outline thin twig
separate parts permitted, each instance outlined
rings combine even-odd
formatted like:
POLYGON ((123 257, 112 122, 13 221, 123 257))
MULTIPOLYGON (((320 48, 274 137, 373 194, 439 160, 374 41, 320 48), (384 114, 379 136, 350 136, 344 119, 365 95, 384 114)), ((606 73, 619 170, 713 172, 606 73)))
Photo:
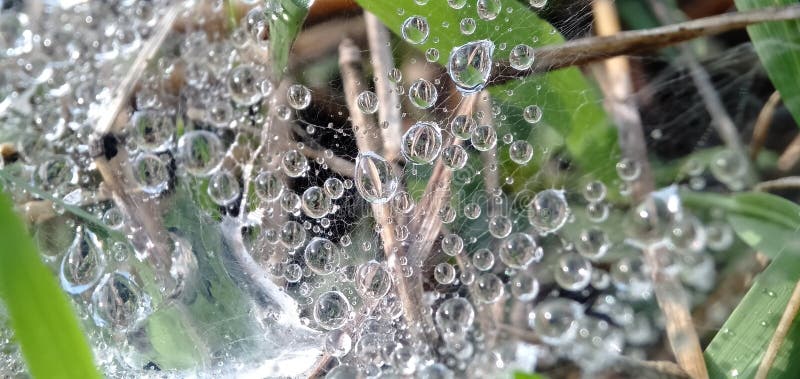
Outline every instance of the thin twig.
POLYGON ((103 112, 101 117, 95 124, 94 131, 97 136, 103 136, 110 132, 119 114, 128 103, 130 97, 137 83, 146 69, 148 63, 156 54, 172 29, 179 14, 180 10, 185 6, 179 2, 167 9, 160 21, 156 26, 152 35, 142 47, 134 61, 131 64, 129 71, 112 94, 112 101, 107 107, 107 111, 103 112))
POLYGON ((355 164, 348 160, 335 155, 330 157, 326 156, 324 152, 310 147, 306 147, 301 150, 301 153, 306 157, 315 160, 321 160, 332 171, 343 177, 353 177, 355 170, 355 164))
POLYGON ((800 281, 798 281, 795 286, 787 305, 759 366, 754 379, 766 379, 779 350, 785 339, 800 308, 800 281))
MULTIPOLYGON (((381 238, 386 261, 392 273, 396 291, 402 305, 403 313, 412 332, 421 340, 431 343, 435 337, 435 330, 429 314, 420 307, 422 303, 423 289, 420 275, 404 276, 400 259, 407 254, 397 242, 393 223, 391 207, 389 203, 379 204, 371 203, 374 220, 379 225, 381 238)), ((364 80, 361 68, 361 59, 360 52, 350 39, 344 39, 339 46, 339 65, 349 112, 352 122, 357 145, 360 152, 372 151, 377 152, 382 151, 382 138, 380 133, 374 130, 375 126, 373 121, 359 110, 356 101, 357 96, 363 89, 364 80)))
POLYGON ((800 176, 790 176, 768 181, 761 182, 755 186, 754 190, 767 192, 777 190, 796 189, 800 188, 800 176))
MULTIPOLYGON (((624 356, 609 356, 605 364, 605 368, 599 370, 595 372, 591 373, 591 377, 596 377, 650 379, 690 379, 689 375, 674 363, 665 361, 644 361, 631 358, 624 356)), ((514 326, 509 324, 499 323, 496 328, 506 333, 511 337, 527 343, 538 345, 542 343, 537 335, 525 329, 514 326)))
POLYGON ((491 83, 497 84, 539 73, 547 72, 571 66, 578 66, 603 60, 616 56, 651 51, 700 37, 714 35, 760 23, 791 20, 800 18, 800 4, 791 6, 766 8, 750 11, 729 13, 645 30, 627 31, 610 36, 584 38, 570 41, 560 45, 546 46, 535 50, 536 61, 530 69, 522 71, 513 70, 507 62, 502 62, 492 76, 491 83))
MULTIPOLYGON (((740 139, 738 130, 734 122, 728 113, 707 72, 698 61, 689 45, 678 45, 681 59, 687 64, 691 78, 696 87, 711 118, 711 123, 727 148, 741 156, 745 156, 745 149, 740 139)), ((660 0, 649 0, 650 5, 659 21, 664 24, 672 24, 674 20, 669 10, 660 0)), ((748 161, 748 180, 753 181, 755 177, 748 161)))
POLYGON ((393 90, 388 78, 388 73, 394 66, 393 54, 391 49, 389 31, 377 17, 371 13, 365 12, 365 20, 372 64, 375 74, 375 88, 379 101, 378 118, 381 125, 381 131, 383 135, 383 156, 390 162, 396 162, 400 157, 400 146, 403 126, 401 116, 399 95, 393 90))
POLYGON ((775 111, 781 100, 780 92, 775 91, 770 97, 763 107, 758 116, 754 127, 751 144, 750 145, 750 156, 751 160, 755 160, 764 144, 773 120, 775 111))
MULTIPOLYGON (((602 90, 605 94, 605 105, 617 125, 620 147, 624 156, 640 164, 641 168, 641 174, 633 184, 632 193, 634 199, 639 200, 654 190, 654 182, 649 162, 641 118, 633 97, 633 86, 630 74, 630 64, 627 57, 616 57, 603 62, 604 74, 600 76, 606 80, 600 80, 602 90)), ((620 32, 620 25, 616 9, 613 2, 609 0, 600 0, 593 3, 596 21, 596 29, 600 35, 613 35, 620 32)))
POLYGON ((650 268, 654 291, 657 302, 665 317, 667 337, 671 348, 680 367, 688 373, 694 379, 708 379, 708 373, 699 339, 693 323, 691 314, 689 311, 686 292, 678 278, 665 272, 659 258, 669 253, 662 247, 651 246, 644 249, 645 260, 650 268))
POLYGON ((800 134, 798 134, 791 142, 784 151, 781 155, 778 160, 777 166, 779 170, 785 172, 791 170, 797 163, 800 159, 800 134))

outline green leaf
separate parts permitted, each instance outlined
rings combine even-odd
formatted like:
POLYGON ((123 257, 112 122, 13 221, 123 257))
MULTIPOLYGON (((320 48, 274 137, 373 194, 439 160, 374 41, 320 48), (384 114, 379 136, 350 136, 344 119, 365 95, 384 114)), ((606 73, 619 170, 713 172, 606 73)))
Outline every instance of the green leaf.
MULTIPOLYGON (((780 93, 785 105, 793 116, 798 125, 800 125, 800 87, 796 86, 797 79, 800 75, 800 33, 800 21, 794 20, 792 21, 764 23, 748 27, 748 32, 758 54, 774 86, 780 93)), ((785 6, 797 4, 797 0, 736 0, 735 4, 739 10, 746 10, 776 6, 785 6)))
POLYGON ((515 379, 544 379, 544 377, 538 374, 527 373, 519 371, 515 371, 517 372, 514 372, 513 377, 515 379))
POLYGON ((5 194, 0 194, 0 298, 5 302, 14 332, 21 347, 31 375, 40 378, 100 378, 94 366, 91 351, 66 296, 61 290, 50 271, 41 261, 39 255, 22 222, 14 212, 12 202, 5 194))
MULTIPOLYGON (((490 91, 496 102, 502 106, 508 118, 500 128, 510 125, 515 138, 526 138, 535 146, 541 146, 540 141, 535 140, 533 130, 543 125, 554 129, 563 137, 565 144, 580 172, 609 183, 615 178, 614 163, 619 156, 616 130, 608 120, 602 107, 602 100, 596 88, 591 85, 577 68, 567 68, 492 87, 490 91), (543 109, 542 121, 533 126, 521 120, 523 108, 536 103, 543 109)), ((421 7, 412 0, 397 0, 390 6, 383 0, 356 0, 364 9, 373 13, 398 35, 405 19, 414 15, 424 16, 429 23, 430 35, 426 42, 415 46, 423 51, 433 47, 440 51, 439 63, 445 66, 453 48, 475 40, 490 39, 497 47, 494 53, 494 61, 508 61, 509 52, 515 45, 525 43, 535 48, 545 45, 562 43, 564 39, 553 27, 519 2, 510 0, 502 0, 503 10, 495 20, 489 22, 478 19, 474 2, 469 2, 460 10, 451 9, 445 1, 432 1, 421 7), (473 34, 466 36, 461 33, 459 27, 460 21, 468 16, 476 20, 477 26, 473 34), (535 36, 539 42, 532 42, 535 36)), ((504 167, 505 173, 515 178, 515 186, 524 185, 533 173, 531 168, 514 167, 504 167)))
POLYGON ((273 69, 273 78, 276 80, 283 76, 284 71, 287 67, 289 54, 292 46, 297 36, 314 0, 273 0, 267 3, 267 17, 269 17, 270 43, 270 53, 271 65, 273 69), (279 3, 280 11, 270 15, 269 8, 279 3))
POLYGON ((731 196, 715 194, 684 192, 682 196, 684 204, 690 207, 710 209, 720 209, 727 212, 726 216, 729 223, 740 238, 746 243, 755 249, 772 258, 776 258, 785 251, 797 257, 800 252, 800 240, 797 236, 800 231, 800 206, 790 201, 777 196, 766 193, 743 193, 731 196))

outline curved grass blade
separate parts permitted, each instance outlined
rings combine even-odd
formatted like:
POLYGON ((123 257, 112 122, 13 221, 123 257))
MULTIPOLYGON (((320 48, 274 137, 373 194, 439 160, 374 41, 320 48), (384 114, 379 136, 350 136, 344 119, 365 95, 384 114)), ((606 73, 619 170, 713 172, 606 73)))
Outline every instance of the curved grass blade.
POLYGON ((52 274, 41 261, 39 255, 22 222, 14 212, 12 202, 5 194, 0 194, 0 297, 6 305, 14 332, 19 343, 31 374, 38 378, 100 378, 94 366, 91 351, 70 305, 66 297, 57 284, 52 274))
MULTIPOLYGON (((784 103, 789 110, 798 125, 800 125, 800 87, 796 86, 797 79, 800 75, 800 20, 766 23, 748 27, 748 32, 758 54, 773 84, 780 93, 784 103)), ((776 6, 797 4, 797 0, 736 0, 735 4, 739 10, 746 10, 776 6)))
POLYGON ((269 20, 270 40, 270 53, 271 65, 273 69, 273 77, 276 81, 283 76, 284 71, 287 67, 289 54, 292 46, 298 34, 314 0, 271 0, 267 2, 266 7, 269 20))

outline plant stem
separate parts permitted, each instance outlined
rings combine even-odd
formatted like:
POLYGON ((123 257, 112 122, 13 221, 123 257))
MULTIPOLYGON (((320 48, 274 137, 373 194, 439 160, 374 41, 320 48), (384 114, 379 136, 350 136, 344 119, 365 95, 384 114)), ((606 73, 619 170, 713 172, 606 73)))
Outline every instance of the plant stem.
POLYGON ((762 148, 767 137, 772 123, 775 111, 781 100, 780 92, 775 91, 770 97, 761 110, 756 120, 753 132, 752 140, 750 146, 750 160, 756 160, 761 149, 762 148))
MULTIPOLYGON (((633 184, 632 192, 634 199, 640 200, 654 190, 654 181, 647 153, 647 148, 641 118, 633 97, 633 86, 630 74, 630 64, 627 58, 621 56, 604 61, 601 66, 604 71, 598 78, 605 96, 605 106, 613 118, 618 129, 619 143, 623 156, 639 163, 641 167, 641 173, 638 178, 633 184)), ((609 0, 598 0, 593 3, 596 22, 596 28, 599 35, 612 35, 620 32, 620 25, 616 9, 613 2, 609 0)))
POLYGON ((375 73, 375 88, 379 101, 378 118, 381 125, 381 132, 383 136, 383 155, 389 162, 396 163, 400 158, 400 147, 403 123, 401 117, 399 96, 392 88, 387 76, 390 70, 395 67, 390 44, 390 35, 388 30, 377 17, 365 11, 365 21, 373 69, 375 73))
MULTIPOLYGON (((436 336, 432 321, 429 314, 423 311, 423 288, 420 274, 404 277, 400 258, 407 256, 407 252, 398 244, 395 236, 393 216, 390 203, 379 204, 371 203, 373 216, 380 229, 381 239, 387 264, 393 276, 395 288, 403 308, 403 313, 412 332, 421 340, 432 343, 436 336)), ((350 39, 344 39, 339 46, 339 65, 349 112, 352 122, 357 145, 360 152, 372 151, 379 152, 383 150, 383 143, 380 131, 375 130, 376 126, 373 120, 359 110, 357 103, 357 97, 364 87, 364 80, 361 68, 361 60, 360 51, 350 39)), ((415 260, 410 255, 408 259, 410 266, 415 260)))
POLYGON ((750 11, 738 12, 704 18, 645 30, 627 31, 610 36, 592 37, 573 40, 560 45, 546 46, 535 50, 536 61, 530 69, 521 71, 511 68, 507 61, 499 64, 499 69, 494 72, 490 81, 494 85, 535 74, 552 71, 571 66, 579 66, 608 59, 616 56, 650 51, 701 37, 714 35, 760 23, 791 20, 800 18, 800 4, 783 7, 773 7, 750 11))

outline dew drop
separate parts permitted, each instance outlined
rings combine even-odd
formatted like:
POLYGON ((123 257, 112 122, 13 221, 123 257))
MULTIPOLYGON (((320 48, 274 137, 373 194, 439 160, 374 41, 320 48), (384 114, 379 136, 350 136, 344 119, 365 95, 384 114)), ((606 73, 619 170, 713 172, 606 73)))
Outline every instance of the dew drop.
POLYGON ((459 91, 466 94, 471 94, 482 90, 485 86, 491 72, 492 64, 492 56, 495 46, 493 42, 489 40, 481 40, 472 42, 453 48, 448 61, 448 65, 447 69, 450 77, 456 85, 459 91))

